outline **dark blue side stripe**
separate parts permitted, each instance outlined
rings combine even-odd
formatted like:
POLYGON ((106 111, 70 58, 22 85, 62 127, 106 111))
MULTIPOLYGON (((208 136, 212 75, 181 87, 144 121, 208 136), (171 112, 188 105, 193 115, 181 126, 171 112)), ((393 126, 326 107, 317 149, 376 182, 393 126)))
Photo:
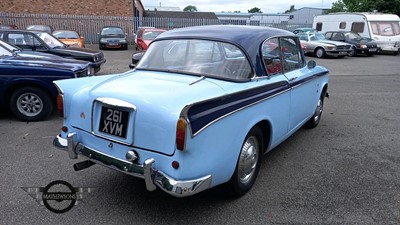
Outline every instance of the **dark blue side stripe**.
POLYGON ((196 104, 191 107, 188 111, 188 118, 191 124, 192 134, 196 133, 208 124, 213 121, 229 113, 241 108, 249 105, 258 101, 269 97, 275 94, 283 91, 290 88, 289 82, 284 81, 270 84, 264 86, 241 92, 236 93, 196 104))
POLYGON ((283 81, 240 92, 229 95, 224 96, 206 101, 197 103, 193 105, 188 109, 187 114, 188 119, 189 119, 192 131, 192 135, 195 134, 206 126, 213 121, 239 109, 245 107, 263 99, 270 97, 276 94, 321 76, 327 75, 330 72, 326 71, 323 71, 306 78, 289 84, 287 81, 283 81))

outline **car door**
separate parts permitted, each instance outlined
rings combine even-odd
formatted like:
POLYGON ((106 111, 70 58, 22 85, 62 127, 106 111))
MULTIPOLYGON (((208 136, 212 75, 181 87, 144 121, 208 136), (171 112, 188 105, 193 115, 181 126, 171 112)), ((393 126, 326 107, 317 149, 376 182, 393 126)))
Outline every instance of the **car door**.
POLYGON ((297 37, 280 37, 280 44, 283 73, 289 81, 291 88, 290 118, 289 125, 289 132, 301 125, 312 115, 315 109, 315 101, 314 101, 317 90, 317 83, 312 74, 306 65, 304 56, 301 51, 301 46, 297 37))

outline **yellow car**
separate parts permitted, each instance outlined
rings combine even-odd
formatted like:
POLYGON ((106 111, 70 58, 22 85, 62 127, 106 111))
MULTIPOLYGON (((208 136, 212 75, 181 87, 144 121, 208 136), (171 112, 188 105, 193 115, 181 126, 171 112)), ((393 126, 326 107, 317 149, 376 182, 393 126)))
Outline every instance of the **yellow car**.
POLYGON ((52 33, 57 39, 58 39, 68 46, 71 47, 79 47, 84 48, 85 46, 85 42, 84 37, 79 35, 76 31, 68 30, 57 30, 52 33))

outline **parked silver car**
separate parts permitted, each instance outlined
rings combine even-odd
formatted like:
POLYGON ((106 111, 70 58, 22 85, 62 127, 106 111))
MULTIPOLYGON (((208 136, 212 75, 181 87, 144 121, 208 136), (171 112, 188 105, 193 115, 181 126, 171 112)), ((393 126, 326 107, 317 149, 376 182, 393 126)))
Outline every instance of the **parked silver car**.
POLYGON ((322 33, 300 33, 296 35, 298 35, 301 42, 305 47, 307 49, 307 53, 313 54, 320 58, 328 56, 341 57, 347 56, 347 55, 351 54, 352 50, 352 45, 341 42, 334 41, 328 40, 325 37, 322 33))

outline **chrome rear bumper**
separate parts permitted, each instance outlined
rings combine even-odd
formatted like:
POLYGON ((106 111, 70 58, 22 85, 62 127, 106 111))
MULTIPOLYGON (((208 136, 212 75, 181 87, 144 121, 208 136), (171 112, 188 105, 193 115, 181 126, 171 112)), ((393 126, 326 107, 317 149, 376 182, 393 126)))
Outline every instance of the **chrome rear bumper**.
POLYGON ((69 133, 65 139, 59 135, 56 136, 53 141, 53 145, 61 150, 68 151, 69 157, 72 159, 76 159, 80 155, 85 157, 93 162, 130 175, 144 179, 147 190, 151 191, 155 190, 157 186, 167 193, 176 197, 184 197, 193 195, 209 188, 211 185, 212 176, 210 175, 191 180, 176 180, 163 172, 152 167, 155 161, 153 158, 146 159, 142 165, 133 163, 115 158, 90 148, 80 143, 75 143, 74 140, 75 133, 69 133))

